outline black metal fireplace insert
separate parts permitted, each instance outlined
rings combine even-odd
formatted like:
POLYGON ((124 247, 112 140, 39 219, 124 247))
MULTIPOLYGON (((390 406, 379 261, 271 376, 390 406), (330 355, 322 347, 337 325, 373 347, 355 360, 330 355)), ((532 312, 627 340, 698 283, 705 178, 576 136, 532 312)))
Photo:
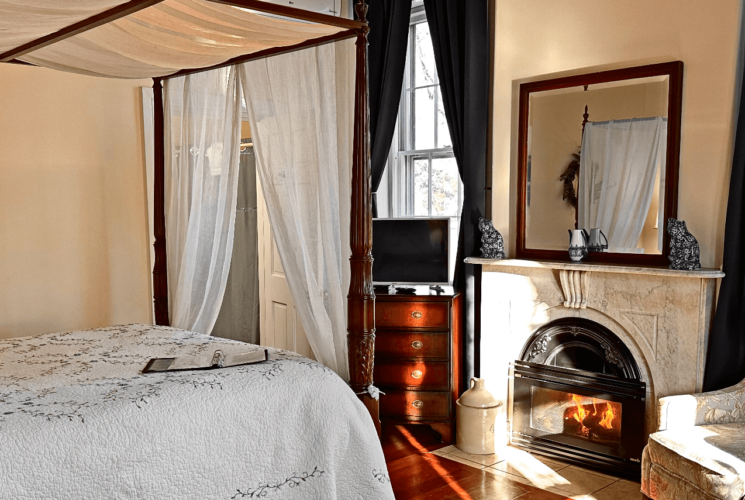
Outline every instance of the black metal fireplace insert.
POLYGON ((638 479, 640 475, 640 463, 644 442, 646 384, 641 381, 640 372, 632 354, 618 337, 602 325, 583 318, 566 318, 551 322, 537 330, 525 345, 520 359, 513 363, 514 373, 511 400, 510 431, 512 444, 531 451, 616 475, 638 479))

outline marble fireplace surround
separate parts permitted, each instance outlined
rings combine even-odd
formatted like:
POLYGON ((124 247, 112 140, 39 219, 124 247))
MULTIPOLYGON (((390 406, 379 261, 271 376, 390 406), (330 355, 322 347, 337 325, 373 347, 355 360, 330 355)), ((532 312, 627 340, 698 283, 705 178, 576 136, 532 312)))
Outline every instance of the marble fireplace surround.
POLYGON ((718 278, 725 276, 720 270, 679 271, 666 268, 556 262, 467 258, 466 263, 483 265, 481 309, 481 376, 494 396, 503 402, 495 431, 497 441, 507 441, 510 364, 518 359, 527 340, 540 327, 559 318, 575 317, 593 320, 614 332, 633 354, 647 387, 645 431, 648 435, 657 429, 657 399, 663 396, 701 392, 707 342, 714 311, 714 295, 718 278))

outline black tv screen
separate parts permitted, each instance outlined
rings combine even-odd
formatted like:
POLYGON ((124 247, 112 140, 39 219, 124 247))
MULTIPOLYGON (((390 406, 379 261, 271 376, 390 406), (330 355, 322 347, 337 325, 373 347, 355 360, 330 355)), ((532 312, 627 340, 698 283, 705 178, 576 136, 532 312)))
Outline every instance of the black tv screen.
POLYGON ((449 248, 449 219, 393 219, 373 219, 373 281, 377 283, 424 284, 449 284, 448 252, 449 248))

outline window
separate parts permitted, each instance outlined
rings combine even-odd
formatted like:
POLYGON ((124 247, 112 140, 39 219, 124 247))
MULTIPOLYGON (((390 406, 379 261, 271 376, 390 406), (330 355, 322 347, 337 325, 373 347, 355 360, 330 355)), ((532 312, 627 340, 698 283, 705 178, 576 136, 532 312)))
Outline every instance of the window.
POLYGON ((454 155, 439 84, 429 26, 426 21, 423 7, 414 7, 412 12, 404 82, 396 135, 393 142, 389 165, 390 214, 395 217, 459 217, 462 203, 463 189, 454 155))

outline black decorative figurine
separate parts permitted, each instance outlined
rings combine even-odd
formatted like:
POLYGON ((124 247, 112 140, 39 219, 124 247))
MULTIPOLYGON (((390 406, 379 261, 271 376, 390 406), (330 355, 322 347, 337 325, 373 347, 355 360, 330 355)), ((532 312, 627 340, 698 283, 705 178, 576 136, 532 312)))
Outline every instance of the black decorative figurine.
POLYGON ((503 236, 493 227, 493 222, 480 216, 479 221, 479 229, 482 234, 481 239, 482 245, 480 249, 483 258, 500 259, 505 259, 503 236))
POLYGON ((701 268, 700 259, 700 249, 699 244, 696 239, 687 229, 685 221, 677 220, 673 218, 668 218, 667 231, 670 237, 669 268, 679 270, 697 270, 701 268))

